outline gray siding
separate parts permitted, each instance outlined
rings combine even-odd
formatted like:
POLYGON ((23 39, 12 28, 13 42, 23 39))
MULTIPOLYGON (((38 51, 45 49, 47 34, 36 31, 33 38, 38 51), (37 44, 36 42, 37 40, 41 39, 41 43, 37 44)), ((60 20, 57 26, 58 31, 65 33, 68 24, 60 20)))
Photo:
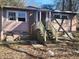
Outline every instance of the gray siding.
MULTIPOLYGON (((28 32, 28 22, 23 22, 17 21, 19 22, 15 21, 11 21, 11 20, 6 21, 7 17, 7 11, 10 11, 8 10, 13 11, 24 11, 22 10, 18 10, 12 9, 14 10, 8 9, 4 9, 3 16, 4 17, 3 24, 4 22, 3 27, 4 31, 6 32, 10 31, 14 33, 15 32, 21 33, 24 32, 28 32)), ((26 12, 26 11, 25 10, 25 12, 26 12)))

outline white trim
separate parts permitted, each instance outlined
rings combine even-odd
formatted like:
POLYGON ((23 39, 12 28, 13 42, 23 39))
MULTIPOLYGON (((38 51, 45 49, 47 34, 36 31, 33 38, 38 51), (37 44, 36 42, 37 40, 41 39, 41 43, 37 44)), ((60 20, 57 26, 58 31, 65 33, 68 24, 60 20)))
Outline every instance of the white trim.
POLYGON ((17 21, 17 17, 16 16, 16 20, 9 20, 8 16, 9 12, 13 12, 17 13, 17 11, 9 10, 7 10, 7 20, 5 21, 17 21))
POLYGON ((51 21, 51 12, 49 12, 49 21, 51 21))
POLYGON ((39 16, 41 22, 41 10, 40 12, 40 18, 39 16))
POLYGON ((36 24, 38 21, 38 10, 36 13, 36 24))
MULTIPOLYGON (((18 15, 19 15, 19 12, 22 12, 25 13, 25 22, 27 22, 27 12, 26 11, 19 11, 17 12, 17 20, 19 16, 18 15)), ((20 22, 23 22, 23 21, 20 21, 20 22)), ((19 22, 19 21, 18 21, 19 22)))
POLYGON ((18 23, 18 14, 16 10, 16 20, 18 23))
POLYGON ((48 13, 47 11, 46 14, 46 22, 49 20, 48 13))

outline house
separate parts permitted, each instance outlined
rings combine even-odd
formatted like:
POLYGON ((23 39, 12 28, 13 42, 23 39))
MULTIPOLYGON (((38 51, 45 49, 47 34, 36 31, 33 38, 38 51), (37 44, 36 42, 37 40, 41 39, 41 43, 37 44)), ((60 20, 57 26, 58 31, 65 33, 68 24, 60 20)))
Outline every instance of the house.
POLYGON ((64 11, 54 11, 47 9, 32 8, 23 8, 17 7, 7 6, 3 6, 5 7, 0 7, 0 36, 1 40, 4 40, 6 36, 10 35, 14 38, 12 39, 15 39, 22 36, 27 35, 31 35, 31 34, 33 30, 33 29, 32 25, 38 23, 39 21, 43 21, 42 22, 45 26, 47 22, 50 21, 52 22, 54 26, 58 31, 62 31, 61 27, 56 23, 55 19, 57 19, 57 20, 63 28, 67 31, 76 31, 76 26, 77 22, 76 19, 77 21, 76 12, 64 11), (61 20, 62 18, 63 20, 64 21, 61 20))
MULTIPOLYGON (((9 35, 13 36, 13 37, 15 40, 18 36, 19 38, 19 34, 20 36, 27 35, 31 34, 31 28, 32 24, 40 20, 42 18, 38 19, 38 15, 36 14, 40 13, 40 14, 42 13, 38 12, 40 10, 33 8, 26 8, 12 7, 13 6, 9 7, 11 6, 7 6, 5 7, 0 7, 0 23, 1 21, 0 26, 0 31, 1 35, 0 33, 1 40, 4 40, 5 37, 9 35)), ((42 9, 42 11, 43 11, 43 10, 42 9)), ((46 11, 46 10, 45 9, 45 11, 46 11)), ((11 39, 12 39, 12 38, 11 37, 11 39)))

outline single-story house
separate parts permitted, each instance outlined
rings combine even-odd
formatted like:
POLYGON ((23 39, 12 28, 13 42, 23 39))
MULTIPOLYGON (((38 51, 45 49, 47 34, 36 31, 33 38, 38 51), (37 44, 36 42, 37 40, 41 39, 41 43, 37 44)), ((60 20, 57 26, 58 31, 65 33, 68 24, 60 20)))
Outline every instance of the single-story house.
POLYGON ((23 8, 17 7, 7 6, 3 6, 5 7, 0 7, 0 37, 2 41, 4 39, 6 35, 9 35, 6 33, 12 33, 12 34, 15 39, 20 35, 20 36, 23 35, 31 35, 32 29, 33 31, 32 26, 33 24, 38 22, 41 21, 42 21, 42 22, 45 26, 47 21, 51 21, 54 25, 54 26, 58 31, 62 31, 62 30, 58 24, 56 23, 55 18, 57 20, 66 31, 76 31, 76 27, 77 21, 76 12, 66 11, 56 11, 58 10, 54 11, 47 9, 33 8, 23 8))

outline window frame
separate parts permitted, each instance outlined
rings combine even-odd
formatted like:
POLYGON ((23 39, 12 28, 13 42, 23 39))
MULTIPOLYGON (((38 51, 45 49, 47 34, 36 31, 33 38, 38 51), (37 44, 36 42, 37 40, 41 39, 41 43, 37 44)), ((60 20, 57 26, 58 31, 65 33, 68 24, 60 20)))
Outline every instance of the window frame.
POLYGON ((7 12, 7 21, 17 21, 17 16, 16 11, 12 11, 10 10, 8 11, 7 12), (16 16, 15 20, 10 20, 9 17, 9 12, 15 12, 16 16))
MULTIPOLYGON (((24 18, 25 16, 25 21, 20 21, 23 22, 27 22, 27 12, 25 11, 20 11, 16 12, 18 13, 17 17, 18 16, 17 18, 19 18, 19 13, 24 13, 25 14, 24 18)), ((19 22, 19 19, 18 20, 19 22)))
POLYGON ((63 14, 61 19, 68 19, 68 17, 64 15, 63 14))
MULTIPOLYGON (((55 13, 54 12, 53 17, 55 20, 54 16, 57 15, 59 15, 61 20, 61 14, 59 13, 55 13)), ((58 19, 58 18, 57 17, 57 19, 58 19)))
POLYGON ((61 15, 54 15, 54 18, 57 19, 61 19, 61 15), (58 18, 56 17, 59 16, 58 18))
POLYGON ((61 18, 62 20, 62 16, 66 16, 67 18, 68 19, 69 19, 68 14, 62 14, 61 18))
POLYGON ((5 21, 12 21, 23 22, 27 22, 27 12, 25 11, 19 11, 7 10, 7 20, 5 21), (19 14, 19 12, 21 12, 25 13, 25 21, 20 21, 18 20, 19 14), (15 12, 16 16, 16 19, 14 20, 9 20, 9 12, 15 12))
MULTIPOLYGON (((60 14, 58 13, 56 14, 57 13, 53 14, 53 18, 55 15, 59 15, 61 17, 59 19, 62 19, 62 16, 66 16, 68 20, 69 18, 67 14, 60 14)), ((57 19, 59 18, 55 18, 57 19)))

